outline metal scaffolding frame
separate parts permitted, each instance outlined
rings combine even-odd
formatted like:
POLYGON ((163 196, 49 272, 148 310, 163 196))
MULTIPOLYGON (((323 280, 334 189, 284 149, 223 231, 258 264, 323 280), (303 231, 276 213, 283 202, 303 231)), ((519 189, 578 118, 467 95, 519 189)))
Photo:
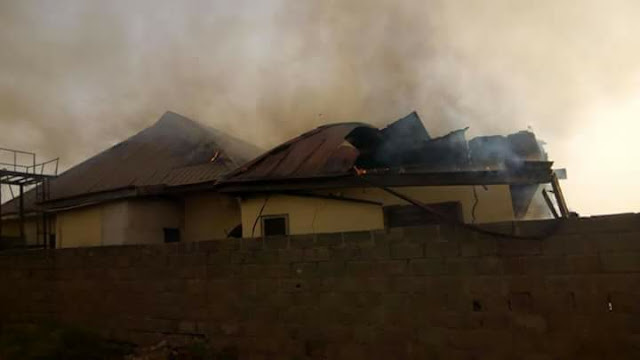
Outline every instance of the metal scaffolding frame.
MULTIPOLYGON (((40 163, 37 162, 36 153, 4 148, 0 148, 0 248, 11 247, 21 247, 26 246, 25 224, 25 211, 24 196, 29 191, 35 191, 35 203, 39 204, 48 200, 50 191, 49 180, 57 176, 59 158, 40 163), (11 200, 15 200, 14 188, 18 186, 18 204, 17 215, 19 222, 19 237, 11 237, 3 236, 3 194, 2 190, 6 188, 11 195, 11 200)), ((36 206, 34 210, 37 224, 37 236, 41 241, 35 247, 50 247, 50 230, 48 214, 42 206, 36 206)))

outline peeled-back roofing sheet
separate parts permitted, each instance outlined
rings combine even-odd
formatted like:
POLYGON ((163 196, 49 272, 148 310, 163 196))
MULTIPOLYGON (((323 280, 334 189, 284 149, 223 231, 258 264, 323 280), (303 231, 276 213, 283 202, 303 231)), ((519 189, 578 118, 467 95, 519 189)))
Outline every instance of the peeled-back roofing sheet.
POLYGON ((242 181, 270 179, 297 178, 304 178, 339 174, 347 172, 353 165, 359 154, 358 150, 345 143, 345 137, 358 127, 370 127, 369 125, 358 123, 339 123, 320 127, 288 141, 243 166, 226 177, 226 181, 242 181))

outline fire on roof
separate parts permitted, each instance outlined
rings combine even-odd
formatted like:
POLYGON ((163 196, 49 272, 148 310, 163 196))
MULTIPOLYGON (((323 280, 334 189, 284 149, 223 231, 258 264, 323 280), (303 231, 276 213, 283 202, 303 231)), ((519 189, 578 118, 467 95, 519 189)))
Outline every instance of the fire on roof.
POLYGON ((381 129, 362 123, 343 123, 322 126, 280 145, 234 172, 227 178, 232 181, 304 178, 338 175, 349 173, 354 167, 373 170, 412 169, 424 171, 494 170, 517 167, 525 162, 542 162, 548 167, 547 156, 540 143, 531 131, 523 131, 507 136, 494 136, 478 137, 467 142, 466 135, 467 128, 454 131, 442 137, 432 138, 423 124, 417 113, 413 112, 407 116, 400 119, 381 129))

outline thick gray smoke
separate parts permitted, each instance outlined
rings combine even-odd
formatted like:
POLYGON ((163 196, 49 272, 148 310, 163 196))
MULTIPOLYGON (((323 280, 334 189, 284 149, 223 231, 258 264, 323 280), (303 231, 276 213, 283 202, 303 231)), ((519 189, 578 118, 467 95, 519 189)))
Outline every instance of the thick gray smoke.
POLYGON ((156 120, 166 110, 173 110, 267 148, 322 122, 363 121, 381 125, 417 109, 431 133, 437 136, 460 127, 471 126, 469 135, 502 134, 530 127, 549 144, 550 157, 570 170, 565 189, 570 205, 581 213, 598 213, 639 209, 640 195, 632 189, 640 174, 639 166, 631 160, 633 148, 625 145, 640 128, 632 118, 640 111, 640 71, 639 2, 616 0, 484 1, 425 0, 384 1, 370 0, 208 0, 174 1, 0 0, 0 146, 32 150, 49 157, 60 156, 67 167, 125 138, 156 120))

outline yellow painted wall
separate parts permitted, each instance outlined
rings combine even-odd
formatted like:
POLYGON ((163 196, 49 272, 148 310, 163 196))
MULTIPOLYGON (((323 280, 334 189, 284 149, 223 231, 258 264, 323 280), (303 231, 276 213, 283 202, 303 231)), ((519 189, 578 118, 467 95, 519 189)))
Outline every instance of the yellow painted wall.
POLYGON ((154 200, 146 200, 139 199, 127 201, 126 223, 126 227, 124 239, 124 244, 151 244, 164 242, 164 228, 177 228, 181 230, 181 234, 184 234, 183 219, 183 208, 180 202, 160 199, 154 200))
POLYGON ((102 210, 101 206, 91 206, 58 213, 56 224, 57 248, 81 247, 94 246, 100 246, 102 243, 101 231, 102 231, 102 210))
MULTIPOLYGON (((38 225, 36 219, 33 217, 27 217, 24 224, 26 245, 35 245, 42 242, 42 240, 38 239, 37 232, 37 227, 38 225)), ((18 219, 4 219, 2 225, 2 236, 13 237, 20 237, 20 223, 18 219)))
POLYGON ((382 208, 378 205, 312 197, 306 197, 283 195, 270 195, 266 201, 264 196, 243 199, 241 203, 242 213, 243 237, 257 237, 262 236, 261 222, 259 218, 253 232, 254 223, 260 215, 260 209, 264 206, 261 216, 288 214, 289 222, 289 233, 293 235, 299 234, 356 231, 385 228, 382 208))
MULTIPOLYGON (((514 220, 514 216, 510 191, 508 185, 492 185, 485 188, 481 186, 475 186, 475 192, 478 198, 474 217, 473 207, 476 202, 474 194, 474 186, 403 187, 393 188, 398 192, 427 204, 454 201, 462 203, 464 222, 469 223, 484 223, 514 220)), ((322 193, 380 202, 385 206, 394 205, 403 205, 408 203, 380 189, 368 187, 369 188, 347 188, 320 192, 322 193)))
POLYGON ((58 213, 56 224, 57 248, 135 244, 164 243, 164 228, 183 228, 182 221, 182 204, 176 201, 157 199, 135 199, 118 201, 87 207, 79 208, 58 213))
POLYGON ((234 228, 241 223, 241 215, 239 203, 235 198, 229 196, 216 193, 201 193, 188 196, 184 199, 184 213, 185 241, 202 241, 226 238, 229 232, 234 228))
MULTIPOLYGON (((384 205, 379 205, 310 197, 282 195, 271 195, 266 202, 262 215, 274 215, 289 214, 289 234, 323 233, 380 229, 384 227, 384 219, 382 206, 399 205, 409 205, 404 201, 378 188, 345 188, 333 190, 315 192, 321 195, 330 195, 376 202, 384 205)), ((394 190, 426 204, 456 201, 461 203, 465 223, 484 223, 515 220, 509 187, 504 184, 485 187, 479 186, 474 187, 470 186, 408 187, 394 188, 394 190)), ((262 236, 261 223, 258 219, 254 232, 252 229, 261 208, 265 203, 266 195, 244 198, 241 204, 243 231, 243 237, 262 236)))

